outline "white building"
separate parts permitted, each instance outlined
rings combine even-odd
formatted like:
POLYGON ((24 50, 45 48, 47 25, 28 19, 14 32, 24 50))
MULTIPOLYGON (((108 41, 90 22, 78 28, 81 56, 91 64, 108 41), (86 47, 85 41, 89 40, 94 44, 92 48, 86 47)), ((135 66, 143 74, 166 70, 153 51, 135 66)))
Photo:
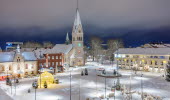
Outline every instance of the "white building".
POLYGON ((37 58, 35 56, 34 52, 20 52, 20 47, 18 46, 16 51, 10 52, 0 52, 0 74, 2 75, 6 75, 8 74, 13 75, 19 77, 23 77, 29 75, 36 75, 37 73, 37 58))
POLYGON ((170 48, 122 48, 124 49, 120 49, 114 53, 115 55, 116 60, 118 60, 119 67, 125 69, 138 68, 136 69, 141 70, 153 72, 164 72, 164 69, 166 65, 170 60, 170 48))

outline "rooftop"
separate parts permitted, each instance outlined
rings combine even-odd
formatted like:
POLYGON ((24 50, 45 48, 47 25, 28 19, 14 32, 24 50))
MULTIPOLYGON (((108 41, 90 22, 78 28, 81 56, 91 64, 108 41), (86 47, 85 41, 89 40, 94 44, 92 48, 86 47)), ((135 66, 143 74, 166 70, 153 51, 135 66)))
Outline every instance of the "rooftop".
POLYGON ((120 49, 113 54, 118 54, 116 53, 121 54, 137 54, 141 55, 139 54, 146 55, 170 55, 170 48, 122 48, 120 49))

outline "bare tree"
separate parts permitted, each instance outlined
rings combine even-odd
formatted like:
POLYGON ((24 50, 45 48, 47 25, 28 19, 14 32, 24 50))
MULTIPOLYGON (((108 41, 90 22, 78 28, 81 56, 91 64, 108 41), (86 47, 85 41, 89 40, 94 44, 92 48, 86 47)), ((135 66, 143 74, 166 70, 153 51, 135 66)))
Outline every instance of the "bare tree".
MULTIPOLYGON (((110 61, 112 61, 114 60, 113 54, 116 50, 120 48, 124 48, 124 43, 122 39, 110 39, 107 41, 108 49, 106 54, 110 61)), ((112 62, 110 62, 110 63, 111 63, 112 62)))
POLYGON ((45 41, 47 42, 43 42, 43 47, 47 48, 51 48, 55 45, 49 41, 45 41))
POLYGON ((39 43, 37 42, 27 41, 29 42, 25 42, 22 47, 25 48, 41 48, 43 46, 39 43))
POLYGON ((102 52, 102 46, 101 45, 103 41, 102 42, 101 38, 94 36, 95 37, 91 37, 90 42, 90 54, 91 54, 93 58, 93 62, 95 59, 98 61, 102 52))

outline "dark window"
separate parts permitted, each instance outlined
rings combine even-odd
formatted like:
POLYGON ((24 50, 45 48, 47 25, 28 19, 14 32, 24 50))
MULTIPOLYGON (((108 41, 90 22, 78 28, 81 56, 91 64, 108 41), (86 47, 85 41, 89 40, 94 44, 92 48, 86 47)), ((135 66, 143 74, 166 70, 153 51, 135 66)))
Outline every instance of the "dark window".
POLYGON ((155 65, 159 64, 157 62, 157 61, 155 61, 155 65))

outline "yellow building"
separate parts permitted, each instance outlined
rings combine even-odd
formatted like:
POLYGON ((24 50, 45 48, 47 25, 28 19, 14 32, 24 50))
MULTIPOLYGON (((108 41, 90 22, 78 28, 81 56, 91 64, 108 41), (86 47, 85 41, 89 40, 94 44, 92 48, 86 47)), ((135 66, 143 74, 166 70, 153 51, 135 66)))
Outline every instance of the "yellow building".
POLYGON ((142 70, 152 72, 164 72, 165 67, 168 62, 169 62, 170 58, 170 48, 124 48, 117 50, 114 54, 116 59, 118 62, 119 67, 123 69, 130 69, 135 68, 139 70, 142 70))

